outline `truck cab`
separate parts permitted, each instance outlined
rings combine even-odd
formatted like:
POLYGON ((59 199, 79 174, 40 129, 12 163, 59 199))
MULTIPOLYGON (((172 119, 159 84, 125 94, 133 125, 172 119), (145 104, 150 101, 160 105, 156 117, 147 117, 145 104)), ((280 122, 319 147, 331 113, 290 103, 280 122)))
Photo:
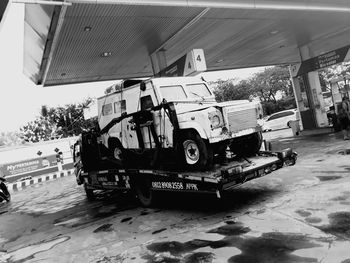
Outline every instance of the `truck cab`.
POLYGON ((203 170, 211 167, 215 158, 226 155, 228 148, 233 154, 242 155, 253 155, 259 151, 262 141, 261 128, 258 124, 258 120, 261 116, 261 107, 260 103, 243 100, 218 103, 215 99, 213 91, 207 82, 195 77, 172 77, 168 78, 154 78, 131 82, 134 85, 119 85, 111 88, 112 92, 98 99, 99 129, 103 129, 117 118, 121 119, 102 135, 102 142, 113 154, 114 158, 121 161, 125 160, 126 156, 135 156, 135 153, 148 152, 155 158, 159 158, 159 152, 165 153, 170 153, 171 158, 175 158, 178 164, 185 168, 203 170), (138 113, 144 113, 141 122, 138 113), (158 157, 154 157, 154 152, 158 152, 158 157), (119 118, 124 115, 128 117, 119 118))

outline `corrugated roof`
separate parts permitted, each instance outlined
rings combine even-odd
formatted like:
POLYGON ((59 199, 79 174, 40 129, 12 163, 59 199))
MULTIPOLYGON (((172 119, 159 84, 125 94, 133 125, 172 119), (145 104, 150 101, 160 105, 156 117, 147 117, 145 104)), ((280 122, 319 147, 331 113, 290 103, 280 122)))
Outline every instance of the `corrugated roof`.
MULTIPOLYGON (((75 3, 71 6, 63 7, 58 16, 58 26, 47 29, 47 15, 51 15, 51 21, 55 20, 53 11, 43 13, 36 18, 44 21, 45 32, 34 34, 42 25, 27 22, 26 32, 27 36, 25 45, 29 47, 38 46, 34 55, 30 55, 32 48, 26 48, 26 56, 34 58, 25 65, 26 72, 37 83, 45 81, 44 85, 54 85, 92 81, 151 76, 153 74, 150 55, 161 46, 169 65, 190 50, 196 48, 204 49, 209 70, 217 70, 300 62, 299 47, 308 45, 313 56, 350 44, 350 25, 349 12, 288 10, 227 8, 211 8, 207 11, 205 6, 192 7, 179 5, 175 6, 160 5, 139 5, 129 4, 75 3), (40 56, 45 50, 51 60, 41 60, 46 56, 40 56), (100 56, 104 52, 110 53, 110 56, 100 56)), ((293 1, 293 4, 303 3, 325 5, 325 4, 350 8, 350 2, 342 0, 329 1, 321 0, 305 1, 293 1)), ((255 2, 275 4, 285 2, 280 0, 268 1, 259 0, 255 2)), ((27 19, 34 10, 27 8, 26 13, 27 19)), ((237 1, 218 1, 232 3, 237 1)), ((187 3, 198 2, 192 0, 187 3)))

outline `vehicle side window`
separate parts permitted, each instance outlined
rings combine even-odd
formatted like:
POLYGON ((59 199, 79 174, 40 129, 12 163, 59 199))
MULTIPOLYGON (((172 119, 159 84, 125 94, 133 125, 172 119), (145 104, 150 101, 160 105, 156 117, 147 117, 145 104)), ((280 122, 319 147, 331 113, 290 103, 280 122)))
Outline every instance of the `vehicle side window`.
POLYGON ((286 112, 276 113, 276 114, 271 116, 268 120, 268 121, 284 117, 289 116, 295 114, 291 111, 286 112))
POLYGON ((123 101, 114 102, 114 113, 120 115, 125 112, 126 112, 126 100, 121 100, 123 101))
POLYGON ((109 115, 113 113, 112 103, 108 103, 110 104, 106 104, 102 106, 102 115, 104 116, 109 115))
POLYGON ((141 110, 146 110, 151 108, 155 106, 154 105, 152 99, 150 95, 148 95, 140 98, 141 102, 140 100, 141 104, 141 110))
POLYGON ((294 114, 294 112, 290 111, 286 112, 286 115, 284 116, 290 116, 294 114))

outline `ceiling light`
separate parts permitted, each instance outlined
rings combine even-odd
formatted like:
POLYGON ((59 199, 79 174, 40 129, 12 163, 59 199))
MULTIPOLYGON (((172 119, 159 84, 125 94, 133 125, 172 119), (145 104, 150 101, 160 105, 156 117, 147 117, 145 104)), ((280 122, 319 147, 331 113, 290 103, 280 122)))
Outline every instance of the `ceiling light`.
POLYGON ((275 30, 270 32, 271 35, 274 35, 280 32, 277 30, 275 30))
POLYGON ((224 59, 220 59, 215 62, 217 63, 221 63, 225 60, 224 59))
POLYGON ((101 57, 108 57, 112 55, 112 52, 103 52, 102 54, 101 52, 101 57))
POLYGON ((87 26, 85 27, 84 28, 85 33, 86 32, 90 32, 92 28, 93 27, 87 26))

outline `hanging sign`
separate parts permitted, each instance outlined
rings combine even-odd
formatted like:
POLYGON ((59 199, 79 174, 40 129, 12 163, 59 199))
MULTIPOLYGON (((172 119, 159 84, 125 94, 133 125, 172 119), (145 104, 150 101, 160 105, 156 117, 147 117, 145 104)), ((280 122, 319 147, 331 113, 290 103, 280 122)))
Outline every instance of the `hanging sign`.
POLYGON ((185 76, 189 76, 198 74, 207 70, 207 68, 203 49, 193 49, 185 55, 164 69, 157 74, 156 76, 164 77, 185 76))
POLYGON ((340 63, 344 61, 350 60, 350 52, 349 54, 350 45, 343 47, 329 52, 316 57, 311 58, 302 62, 303 63, 298 63, 291 66, 292 77, 293 76, 294 77, 324 68, 340 63))

